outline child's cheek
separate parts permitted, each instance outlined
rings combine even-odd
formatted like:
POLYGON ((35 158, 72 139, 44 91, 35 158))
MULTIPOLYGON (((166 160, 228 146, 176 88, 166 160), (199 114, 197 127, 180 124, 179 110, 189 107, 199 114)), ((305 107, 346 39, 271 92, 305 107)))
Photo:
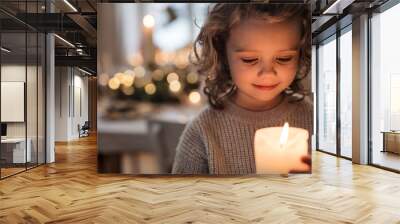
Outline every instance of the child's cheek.
POLYGON ((241 74, 250 72, 249 71, 249 70, 248 66, 238 63, 236 65, 235 63, 232 67, 232 72, 236 74, 241 74))
POLYGON ((285 76, 288 76, 295 75, 297 71, 298 66, 297 65, 293 63, 293 64, 284 65, 276 66, 276 70, 279 75, 279 73, 281 74, 285 74, 285 76))

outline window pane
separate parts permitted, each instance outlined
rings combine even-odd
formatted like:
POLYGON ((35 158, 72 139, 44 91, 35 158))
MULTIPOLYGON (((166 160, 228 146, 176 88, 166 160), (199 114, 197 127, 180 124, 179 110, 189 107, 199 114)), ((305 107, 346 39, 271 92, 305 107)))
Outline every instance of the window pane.
POLYGON ((336 153, 336 41, 334 38, 333 40, 325 44, 319 46, 318 51, 318 106, 318 149, 332 153, 336 153))
POLYGON ((400 52, 400 33, 398 29, 393 29, 398 26, 398 21, 400 21, 400 3, 392 8, 380 14, 374 15, 372 19, 372 78, 371 82, 372 94, 371 104, 372 136, 372 163, 387 167, 394 169, 400 170, 400 112, 399 107, 400 83, 400 64, 398 60, 398 52, 400 52))
POLYGON ((341 148, 341 155, 351 158, 352 156, 352 34, 351 30, 342 35, 340 38, 340 70, 341 68, 340 77, 340 109, 341 131, 341 148))

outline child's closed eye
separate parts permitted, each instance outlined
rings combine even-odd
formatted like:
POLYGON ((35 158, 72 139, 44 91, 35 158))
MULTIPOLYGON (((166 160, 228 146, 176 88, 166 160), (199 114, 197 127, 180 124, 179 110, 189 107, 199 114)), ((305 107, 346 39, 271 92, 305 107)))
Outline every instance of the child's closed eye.
POLYGON ((276 61, 281 64, 285 64, 290 62, 292 61, 294 57, 290 56, 288 57, 278 57, 277 56, 276 61))
POLYGON ((241 58, 242 61, 247 64, 253 65, 257 63, 258 62, 258 58, 241 58))

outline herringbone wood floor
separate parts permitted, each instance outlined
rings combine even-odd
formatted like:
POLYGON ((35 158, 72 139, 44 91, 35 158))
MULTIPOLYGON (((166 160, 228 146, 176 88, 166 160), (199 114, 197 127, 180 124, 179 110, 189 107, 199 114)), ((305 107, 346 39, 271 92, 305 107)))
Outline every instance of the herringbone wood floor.
POLYGON ((351 162, 318 152, 313 153, 313 175, 292 175, 288 177, 273 176, 229 178, 185 177, 136 177, 120 175, 100 175, 96 173, 96 144, 94 136, 66 144, 58 144, 56 148, 56 163, 40 167, 7 179, 0 181, 0 223, 173 223, 381 223, 400 223, 400 175, 368 166, 353 165, 351 162))

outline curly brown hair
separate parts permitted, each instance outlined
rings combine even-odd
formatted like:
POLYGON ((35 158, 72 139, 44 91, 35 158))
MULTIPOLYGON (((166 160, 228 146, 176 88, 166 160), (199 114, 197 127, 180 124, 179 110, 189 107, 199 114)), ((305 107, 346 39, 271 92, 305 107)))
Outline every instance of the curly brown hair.
POLYGON ((275 22, 298 19, 301 23, 302 27, 301 31, 300 58, 296 78, 291 84, 285 92, 285 94, 290 95, 297 94, 303 96, 307 94, 300 83, 301 80, 307 76, 310 71, 311 61, 311 29, 310 24, 311 16, 308 4, 265 4, 255 3, 247 4, 217 3, 209 10, 207 19, 201 29, 193 45, 195 60, 191 60, 197 67, 199 74, 207 76, 205 83, 204 92, 208 97, 209 103, 213 108, 220 109, 224 108, 224 100, 235 92, 236 88, 232 80, 227 60, 226 49, 226 43, 228 39, 230 30, 233 26, 241 21, 251 17, 275 22))

